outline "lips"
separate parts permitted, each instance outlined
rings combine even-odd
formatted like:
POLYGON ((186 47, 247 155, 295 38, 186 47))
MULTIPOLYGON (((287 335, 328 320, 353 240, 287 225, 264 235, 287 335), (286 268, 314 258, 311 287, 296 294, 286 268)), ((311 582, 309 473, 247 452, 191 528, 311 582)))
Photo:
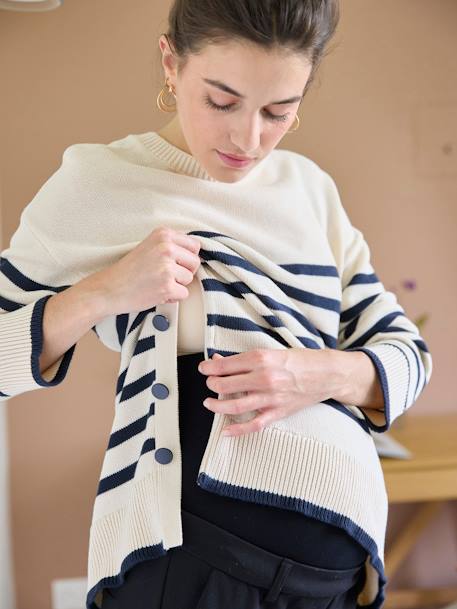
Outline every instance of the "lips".
POLYGON ((253 159, 247 158, 249 159, 240 160, 239 158, 235 158, 227 155, 216 150, 216 152, 222 162, 227 166, 233 168, 238 168, 238 169, 247 167, 253 163, 253 159))
POLYGON ((251 161, 255 159, 252 157, 244 157, 236 155, 230 153, 222 152, 222 154, 229 157, 239 161, 251 161))

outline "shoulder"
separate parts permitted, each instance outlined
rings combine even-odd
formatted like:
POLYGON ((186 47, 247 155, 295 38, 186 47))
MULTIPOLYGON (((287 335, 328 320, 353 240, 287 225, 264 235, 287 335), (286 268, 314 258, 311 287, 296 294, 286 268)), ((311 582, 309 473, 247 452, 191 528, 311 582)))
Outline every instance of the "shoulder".
POLYGON ((337 214, 342 206, 337 186, 331 174, 314 160, 300 153, 285 149, 276 148, 272 152, 270 170, 276 166, 276 171, 286 182, 303 192, 303 202, 309 204, 322 223, 326 225, 328 220, 328 216, 337 214))
POLYGON ((300 153, 291 150, 276 148, 271 153, 271 165, 275 165, 279 173, 286 175, 290 178, 294 178, 303 184, 309 189, 320 191, 330 188, 335 185, 334 181, 330 174, 314 160, 300 153))
POLYGON ((89 142, 75 143, 68 146, 64 151, 62 157, 62 165, 74 171, 95 169, 101 165, 105 165, 107 169, 119 163, 127 162, 134 163, 140 162, 144 156, 144 148, 139 137, 134 134, 130 134, 122 138, 114 140, 107 143, 97 142, 89 142))

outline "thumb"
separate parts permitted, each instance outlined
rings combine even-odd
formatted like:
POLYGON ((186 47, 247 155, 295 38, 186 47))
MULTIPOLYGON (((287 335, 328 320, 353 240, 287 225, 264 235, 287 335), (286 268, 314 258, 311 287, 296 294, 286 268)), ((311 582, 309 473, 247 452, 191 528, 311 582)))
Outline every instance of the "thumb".
POLYGON ((215 353, 213 354, 211 359, 220 358, 224 357, 222 355, 218 353, 215 353))

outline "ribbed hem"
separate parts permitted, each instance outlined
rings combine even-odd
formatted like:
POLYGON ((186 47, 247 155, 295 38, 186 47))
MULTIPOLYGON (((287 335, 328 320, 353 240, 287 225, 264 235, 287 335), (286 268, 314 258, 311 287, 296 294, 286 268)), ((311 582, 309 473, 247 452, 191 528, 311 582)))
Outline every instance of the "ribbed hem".
POLYGON ((210 176, 207 172, 193 156, 185 152, 173 145, 163 138, 156 132, 148 132, 143 134, 139 134, 139 137, 145 146, 158 157, 167 163, 171 169, 179 173, 206 180, 215 182, 216 180, 210 176))
POLYGON ((48 295, 36 301, 25 305, 20 308, 5 315, 0 315, 0 333, 2 340, 0 347, 0 368, 2 372, 1 385, 0 389, 3 397, 11 397, 29 391, 59 384, 65 377, 76 345, 73 346, 46 370, 46 378, 40 373, 39 360, 43 345, 43 335, 42 324, 45 304, 52 295, 48 295))
POLYGON ((297 511, 343 529, 364 547, 370 555, 370 560, 367 564, 367 579, 359 599, 362 606, 378 607, 382 602, 386 580, 384 570, 384 542, 388 508, 388 499, 378 455, 373 443, 367 445, 364 464, 337 447, 320 441, 314 438, 268 426, 260 432, 224 438, 219 434, 228 421, 226 417, 216 412, 206 449, 200 466, 197 483, 204 490, 241 500, 297 511), (291 475, 291 463, 295 464, 291 475))
POLYGON ((133 565, 146 559, 163 555, 169 548, 182 545, 183 541, 182 523, 180 518, 181 508, 179 497, 174 510, 162 511, 160 504, 161 498, 166 496, 168 500, 171 495, 169 487, 170 482, 175 480, 174 475, 169 473, 168 466, 157 465, 154 473, 148 474, 131 487, 131 494, 128 505, 103 516, 96 517, 101 504, 99 496, 94 507, 93 520, 90 529, 89 544, 87 609, 94 609, 101 598, 100 593, 104 585, 118 586, 123 583, 125 574, 133 565))

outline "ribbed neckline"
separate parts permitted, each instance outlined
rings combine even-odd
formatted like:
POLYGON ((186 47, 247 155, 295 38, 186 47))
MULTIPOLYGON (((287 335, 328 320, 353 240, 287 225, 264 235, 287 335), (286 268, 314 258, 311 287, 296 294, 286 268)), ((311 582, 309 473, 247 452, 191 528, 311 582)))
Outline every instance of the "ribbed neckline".
POLYGON ((173 145, 163 138, 155 131, 143 133, 139 136, 146 147, 169 165, 171 169, 179 173, 206 180, 216 182, 216 181, 201 165, 194 157, 173 145))

